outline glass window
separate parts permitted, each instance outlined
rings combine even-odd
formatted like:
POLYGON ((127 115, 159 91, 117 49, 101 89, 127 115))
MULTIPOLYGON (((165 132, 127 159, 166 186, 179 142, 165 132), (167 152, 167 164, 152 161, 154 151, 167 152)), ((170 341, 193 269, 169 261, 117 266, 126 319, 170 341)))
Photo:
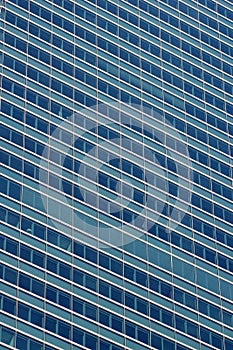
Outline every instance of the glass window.
POLYGON ((47 286, 46 289, 46 298, 51 301, 55 303, 57 302, 57 293, 56 289, 49 286, 47 286))
POLYGON ((20 248, 20 257, 28 261, 31 261, 31 254, 32 250, 29 248, 23 245, 21 245, 20 248))
POLYGON ((169 285, 163 282, 161 284, 161 294, 165 295, 167 297, 171 298, 172 296, 172 287, 169 285))
POLYGON ((75 269, 74 272, 73 277, 73 281, 78 284, 83 285, 84 283, 84 274, 81 272, 75 269))
POLYGON ((1 336, 1 341, 5 344, 9 345, 13 347, 14 345, 14 340, 15 336, 14 332, 4 327, 2 327, 1 336))
POLYGON ((48 257, 47 260, 47 268, 48 270, 53 272, 56 273, 57 273, 57 261, 53 259, 48 257))
POLYGON ((135 338, 135 333, 136 329, 135 329, 136 327, 131 323, 127 321, 126 322, 126 326, 125 324, 126 330, 126 335, 131 337, 134 338, 135 338))
POLYGON ((86 275, 86 286, 88 289, 96 291, 97 287, 97 279, 93 277, 86 275))
POLYGON ((17 227, 19 227, 19 215, 18 215, 14 213, 9 211, 8 214, 8 218, 7 222, 11 225, 17 227))
POLYGON ((184 299, 185 293, 181 291, 176 288, 174 288, 174 299, 178 302, 183 304, 184 303, 184 299))
POLYGON ((84 332, 80 330, 79 330, 75 327, 74 326, 73 333, 73 341, 77 343, 82 345, 84 340, 83 341, 84 337, 84 332))
POLYGON ((71 267, 65 264, 60 263, 59 266, 59 274, 63 277, 68 278, 66 279, 70 279, 71 273, 71 267))
POLYGON ((104 267, 105 268, 109 269, 110 263, 110 261, 109 256, 108 258, 105 254, 101 253, 99 255, 99 262, 100 266, 104 267))
POLYGON ((23 350, 27 349, 28 343, 28 338, 25 337, 18 334, 17 336, 16 345, 17 349, 22 350, 23 350))
POLYGON ((154 305, 151 305, 150 310, 150 316, 155 319, 158 320, 160 320, 160 308, 154 305))
MULTIPOLYGON (((135 308, 135 297, 129 293, 127 291, 125 294, 125 305, 133 309, 135 308)), ((138 303, 137 306, 138 304, 137 308, 139 312, 143 312, 144 311, 140 311, 140 307, 138 303)))
POLYGON ((158 349, 162 349, 162 337, 158 335, 152 333, 151 338, 151 344, 154 348, 158 349))
POLYGON ((44 284, 41 282, 34 280, 32 280, 32 292, 40 296, 44 297, 44 284))
POLYGON ((173 326, 173 315, 171 313, 164 310, 162 312, 162 322, 170 326, 173 326))
POLYGON ((163 346, 164 350, 175 350, 175 345, 172 341, 165 339, 163 339, 163 346))
POLYGON ((23 274, 21 273, 20 272, 19 281, 19 286, 24 289, 29 290, 30 290, 31 286, 31 279, 23 274))
POLYGON ((112 287, 111 290, 111 298, 116 301, 120 303, 122 303, 122 299, 123 291, 122 291, 118 288, 112 287))
POLYGON ((84 303, 81 299, 75 298, 73 300, 73 310, 78 313, 80 314, 84 314, 83 307, 84 307, 84 303))
POLYGON ((53 318, 49 316, 46 316, 46 319, 45 328, 50 331, 54 333, 58 332, 57 331, 57 321, 53 318))
POLYGON ((210 309, 209 316, 215 319, 220 321, 220 309, 212 305, 209 305, 209 311, 210 309))
POLYGON ((36 325, 42 327, 43 327, 43 313, 35 310, 31 310, 31 322, 36 325))
POLYGON ((122 275, 123 271, 123 266, 122 262, 114 260, 115 259, 111 259, 111 271, 116 272, 118 274, 122 275))
POLYGON ((109 326, 110 321, 110 317, 109 313, 106 312, 102 310, 100 310, 100 322, 105 325, 108 326, 109 326))
POLYGON ((44 263, 45 257, 44 259, 44 254, 42 254, 38 252, 33 251, 35 252, 33 252, 33 257, 32 262, 37 265, 41 267, 44 267, 44 263))
POLYGON ((198 326, 191 322, 187 322, 187 333, 192 336, 196 338, 198 337, 198 326))
POLYGON ((86 302, 85 309, 85 316, 94 320, 98 319, 97 318, 97 308, 91 305, 88 305, 86 302))
POLYGON ((185 332, 185 323, 184 319, 180 318, 182 317, 176 316, 176 328, 181 331, 184 332, 185 332))
POLYGON ((138 298, 136 298, 137 306, 137 311, 141 312, 142 313, 147 315, 148 313, 148 303, 146 301, 142 300, 141 300, 138 298))
POLYGON ((87 247, 86 248, 86 258, 90 261, 96 264, 97 262, 97 253, 94 249, 87 247))
POLYGON ((141 330, 143 329, 138 328, 138 333, 137 331, 138 335, 138 340, 144 343, 148 344, 149 336, 149 331, 141 330))
POLYGON ((229 312, 225 311, 223 311, 223 322, 228 325, 231 326, 233 326, 233 314, 229 312))
POLYGON ((23 319, 28 321, 29 320, 29 316, 30 308, 25 305, 21 303, 19 303, 18 308, 18 317, 22 318, 23 319))
POLYGON ((17 257, 18 253, 18 244, 12 240, 8 239, 6 241, 6 250, 12 254, 16 255, 17 257))
POLYGON ((3 311, 5 311, 13 315, 15 315, 16 309, 16 301, 15 301, 12 299, 5 297, 3 299, 3 311))
POLYGON ((17 272, 9 268, 6 268, 5 271, 5 280, 11 283, 16 285, 17 281, 17 272))
POLYGON ((65 338, 70 339, 70 332, 71 330, 69 325, 65 323, 59 321, 58 324, 58 334, 65 338))
POLYGON ((85 341, 85 346, 90 349, 96 350, 97 343, 97 339, 93 336, 86 334, 85 341))
POLYGON ((211 342, 213 346, 219 349, 223 348, 222 347, 222 337, 216 334, 212 333, 211 335, 212 341, 213 342, 211 342))

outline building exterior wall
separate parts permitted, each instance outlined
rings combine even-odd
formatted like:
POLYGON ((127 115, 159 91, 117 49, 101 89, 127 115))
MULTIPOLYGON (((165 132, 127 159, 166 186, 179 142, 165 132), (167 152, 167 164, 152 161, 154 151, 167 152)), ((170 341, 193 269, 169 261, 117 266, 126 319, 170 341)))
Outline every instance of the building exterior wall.
POLYGON ((2 159, 3 167, 0 247, 1 251, 0 273, 1 283, 0 304, 1 310, 0 349, 41 350, 67 349, 118 350, 129 349, 190 350, 233 349, 232 335, 233 321, 232 199, 233 71, 232 59, 233 53, 233 4, 227 0, 162 0, 158 1, 134 0, 52 0, 6 0, 1 2, 2 58, 1 75, 2 159))

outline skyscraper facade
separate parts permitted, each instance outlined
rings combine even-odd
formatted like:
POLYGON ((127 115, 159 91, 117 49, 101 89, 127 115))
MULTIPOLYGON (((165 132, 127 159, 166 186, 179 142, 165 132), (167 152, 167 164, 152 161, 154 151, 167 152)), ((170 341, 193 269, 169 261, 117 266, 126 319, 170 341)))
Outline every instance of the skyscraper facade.
POLYGON ((39 350, 71 349, 112 350, 196 350, 233 350, 233 234, 232 147, 233 125, 233 3, 228 0, 20 0, 1 0, 1 99, 2 139, 1 160, 3 164, 1 221, 0 298, 0 349, 39 350))

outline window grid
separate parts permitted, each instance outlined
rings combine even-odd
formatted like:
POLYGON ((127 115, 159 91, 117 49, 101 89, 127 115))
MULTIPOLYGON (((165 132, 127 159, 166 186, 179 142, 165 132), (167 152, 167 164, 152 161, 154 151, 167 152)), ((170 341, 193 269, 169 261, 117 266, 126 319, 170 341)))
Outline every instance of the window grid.
MULTIPOLYGON (((79 316, 100 327, 102 321, 107 334, 95 332, 96 339, 88 332, 85 337, 75 328, 76 343, 69 339, 73 347, 114 350, 123 348, 110 334, 121 334, 124 346, 140 350, 151 347, 167 350, 186 350, 208 345, 229 350, 233 347, 229 336, 232 325, 232 316, 229 312, 231 302, 231 276, 227 271, 232 272, 231 250, 233 245, 230 225, 232 221, 231 162, 233 151, 230 141, 233 105, 231 101, 233 72, 230 66, 231 42, 231 29, 229 24, 232 14, 230 3, 221 1, 201 0, 192 5, 189 1, 165 0, 153 3, 139 0, 122 1, 119 7, 113 1, 97 0, 75 2, 63 0, 53 0, 52 12, 48 1, 30 2, 30 20, 26 19, 29 13, 28 2, 24 0, 7 0, 4 5, 6 10, 3 84, 2 107, 5 128, 3 160, 5 167, 3 185, 5 208, 2 213, 4 233, 0 242, 6 264, 4 278, 8 289, 16 280, 16 271, 12 267, 20 243, 21 251, 19 259, 21 266, 28 266, 27 276, 33 277, 31 270, 37 268, 39 280, 44 283, 42 275, 46 271, 50 279, 46 285, 56 289, 60 277, 61 285, 55 301, 50 300, 51 307, 58 304, 61 311, 67 309, 68 298, 77 298, 77 285, 82 294, 79 299, 86 304, 79 316), (153 194, 145 216, 148 230, 147 242, 140 238, 124 250, 120 249, 108 254, 89 246, 83 247, 80 241, 71 246, 71 228, 66 221, 60 230, 53 230, 40 203, 38 187, 38 163, 48 139, 55 128, 79 106, 89 107, 99 101, 115 101, 120 99, 123 104, 141 103, 159 113, 163 110, 165 117, 184 138, 194 167, 192 201, 179 226, 171 234, 166 228, 166 218, 173 205, 167 206, 160 215, 164 222, 153 226, 149 210, 156 212, 159 207, 151 205, 160 199, 153 194), (91 289, 94 296, 103 299, 101 322, 97 317, 93 299, 89 299, 91 289), (71 279, 71 269, 84 281, 79 283, 71 279), (152 330, 153 321, 163 327, 156 335, 152 330), (48 45, 46 39, 53 28, 53 43, 48 45), (98 30, 98 43, 92 32, 93 24, 98 30), (179 14, 181 27, 178 35, 176 18, 179 14), (177 332, 177 340, 172 342, 170 332, 177 332), (33 32, 25 41, 28 24, 33 32), (160 40, 160 51, 152 35, 160 40), (149 331, 139 325, 150 323, 149 331), (125 311, 122 323, 120 311, 124 306, 125 311), (74 89, 74 82, 79 83, 80 91, 74 89), (205 69, 199 69, 200 56, 205 69), (45 264, 45 257, 51 262, 48 269, 45 264), (96 268, 101 286, 97 287, 96 268), (182 53, 182 60, 176 50, 177 45, 182 53), (67 293, 66 286, 76 288, 67 293), (107 315, 111 302, 114 309, 107 315), (123 278, 124 286, 120 288, 119 283, 123 278), (124 253, 124 272, 121 266, 124 253), (74 68, 78 64, 81 68, 76 72, 74 68), (160 21, 156 28, 154 18, 160 21), (120 77, 117 62, 121 64, 120 77), (128 314, 135 311, 131 320, 128 314), (194 30, 198 22, 200 30, 194 30), (93 53, 98 49, 98 57, 93 53), (151 301, 146 297, 150 293, 151 301), (139 60, 138 47, 141 55, 139 60)), ((119 133, 131 143, 129 155, 138 157, 129 174, 120 166, 110 162, 111 177, 106 169, 100 174, 102 197, 113 203, 108 197, 115 193, 113 185, 118 179, 115 173, 129 175, 138 185, 143 185, 143 178, 134 175, 144 158, 133 149, 141 136, 148 147, 151 140, 156 147, 160 146, 153 134, 143 134, 133 118, 119 133)), ((75 153, 66 159, 66 164, 54 154, 54 166, 73 178, 64 183, 63 189, 70 200, 82 203, 82 199, 74 195, 77 167, 76 156, 85 156, 95 134, 85 134, 75 153)), ((5 328, 0 328, 0 339, 6 346, 42 350, 42 344, 5 328)), ((161 161, 166 160, 167 175, 160 176, 162 181, 169 175, 169 202, 176 199, 177 191, 173 164, 163 157, 163 151, 159 150, 156 155, 161 161)), ((110 135, 117 135, 115 127, 110 126, 99 133, 99 150, 108 150, 100 144, 108 138, 108 145, 114 145, 110 135)), ((132 198, 134 209, 126 214, 132 218, 144 204, 143 192, 135 191, 132 198)), ((56 329, 47 330, 52 337, 54 330, 65 340, 70 329, 57 316, 56 329)), ((4 315, 14 315, 13 300, 7 299, 8 291, 1 300, 4 315)), ((61 195, 62 178, 50 171, 53 192, 61 195)), ((40 327, 41 323, 38 311, 45 310, 37 305, 31 313, 30 323, 40 327)), ((56 343, 55 337, 48 340, 43 349, 52 350, 56 343)), ((86 220, 92 220, 92 214, 87 212, 87 208, 96 209, 92 202, 84 209, 86 220)), ((64 220, 61 212, 52 215, 61 226, 64 220)), ((61 132, 61 143, 65 145, 70 135, 61 132)), ((135 231, 130 222, 131 234, 146 231, 139 227, 135 231)), ((94 193, 86 184, 85 197, 94 193)), ((110 212, 109 216, 117 222, 119 218, 110 212)), ((127 199, 128 194, 120 193, 121 199, 127 199)), ((172 148, 165 144, 167 156, 172 148)), ((149 119, 144 122, 147 127, 151 124, 149 119)), ((80 231, 87 234, 83 225, 80 231)), ((33 290, 28 295, 36 297, 33 290)), ((103 222, 103 215, 96 221, 103 222)), ((113 220, 108 226, 114 228, 113 220)), ((79 130, 86 130, 84 124, 79 130)), ((99 213, 105 213, 100 207, 99 213)))

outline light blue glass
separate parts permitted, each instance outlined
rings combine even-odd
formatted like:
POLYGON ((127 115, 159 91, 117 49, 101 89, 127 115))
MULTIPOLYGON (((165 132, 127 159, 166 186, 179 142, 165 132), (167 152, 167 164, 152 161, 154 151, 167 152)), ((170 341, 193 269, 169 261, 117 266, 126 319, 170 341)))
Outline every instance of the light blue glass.
MULTIPOLYGON (((97 350, 97 345, 105 350, 158 348, 171 350, 223 348, 223 333, 227 334, 226 349, 230 346, 229 317, 225 310, 231 310, 230 248, 232 244, 231 233, 231 175, 229 151, 232 103, 231 94, 231 50, 230 3, 200 0, 195 3, 188 1, 164 0, 153 3, 131 0, 116 4, 103 0, 74 2, 54 0, 53 5, 43 0, 28 3, 24 0, 7 1, 5 7, 7 14, 2 21, 4 29, 2 103, 5 127, 2 156, 8 181, 3 183, 3 228, 3 238, 0 243, 4 250, 3 259, 7 266, 17 267, 17 250, 20 245, 20 277, 17 281, 16 269, 0 268, 0 273, 10 287, 19 282, 17 300, 37 305, 28 319, 32 324, 30 329, 19 320, 19 327, 41 338, 33 323, 40 311, 47 315, 49 309, 55 318, 43 328, 44 337, 37 342, 27 338, 26 344, 19 333, 14 346, 42 349, 44 338, 51 347, 69 348, 71 326, 68 309, 72 298, 82 301, 82 311, 74 313, 73 323, 81 323, 83 332, 73 325, 73 348, 91 348, 97 350), (191 195, 185 212, 176 196, 179 188, 171 148, 180 152, 178 141, 180 135, 187 150, 193 173, 191 195), (58 143, 48 160, 41 162, 44 145, 49 148, 53 138, 52 133, 65 125, 65 120, 78 110, 88 108, 103 102, 108 106, 100 114, 77 118, 65 128, 69 133, 59 132, 58 143), (85 141, 71 146, 72 129, 75 137, 82 133, 85 141), (64 141, 69 149, 67 157, 55 151, 64 141), (93 304, 99 304, 105 325, 101 326, 93 304), (97 180, 96 155, 102 160, 101 173, 97 180), (111 111, 111 103, 120 101, 120 113, 111 111), (221 305, 225 308, 223 313, 224 332, 220 328, 221 305), (60 334, 61 340, 47 333, 51 325, 55 334, 60 334), (46 310, 42 295, 53 303, 46 310), (145 109, 141 114, 139 104, 153 112, 149 118, 145 109), (42 183, 39 172, 45 177, 49 176, 49 182, 42 183), (128 104, 136 104, 132 111, 123 109, 128 104), (199 311, 200 335, 195 323, 199 311), (117 195, 122 196, 121 207, 115 201, 117 195), (29 21, 31 34, 27 33, 25 20, 29 21), (172 129, 175 135, 175 142, 168 135, 172 129), (179 215, 172 211, 180 205, 179 215), (122 243, 115 247, 115 237, 122 243), (126 316, 124 330, 121 316, 126 316), (57 300, 52 300, 54 287, 57 300), (120 155, 124 162, 116 162, 120 155), (176 347, 173 339, 176 331, 176 347), (24 187, 20 194, 22 179, 24 187), (216 29, 221 33, 216 38, 216 29), (50 291, 45 295, 44 287, 50 291)), ((13 318, 5 312, 5 322, 12 330, 13 318)), ((4 344, 13 342, 14 335, 5 332, 4 344)), ((15 298, 14 288, 3 290, 15 298)))

